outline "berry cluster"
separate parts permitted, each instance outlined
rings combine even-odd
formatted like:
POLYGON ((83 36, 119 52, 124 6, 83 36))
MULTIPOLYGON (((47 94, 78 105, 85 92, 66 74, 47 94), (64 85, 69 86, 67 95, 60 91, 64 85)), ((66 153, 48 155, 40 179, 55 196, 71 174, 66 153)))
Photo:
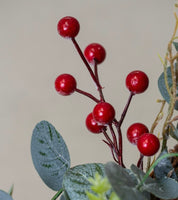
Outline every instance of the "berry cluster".
MULTIPOLYGON (((129 89, 130 95, 126 105, 121 115, 120 120, 116 120, 115 115, 116 113, 114 107, 110 103, 106 102, 103 93, 103 89, 100 83, 98 73, 98 64, 100 64, 104 61, 106 56, 106 52, 103 46, 97 43, 92 43, 87 46, 83 53, 75 39, 80 29, 80 23, 73 17, 68 16, 63 18, 59 21, 57 26, 58 32, 62 37, 66 38, 70 38, 79 54, 97 87, 99 93, 100 99, 87 92, 77 88, 77 83, 75 79, 72 75, 68 74, 62 74, 58 76, 55 82, 55 88, 58 93, 65 96, 70 95, 74 92, 77 92, 90 98, 97 103, 96 104, 92 111, 86 118, 86 126, 89 131, 96 134, 101 133, 105 136, 105 140, 103 140, 110 148, 114 159, 117 163, 124 167, 122 151, 122 135, 121 126, 126 114, 133 96, 144 92, 148 88, 149 80, 147 76, 144 72, 137 70, 132 72, 128 74, 125 80, 126 87, 129 89), (110 136, 108 133, 108 128, 110 131, 110 136), (116 129, 117 135, 115 132, 116 129)), ((142 161, 144 156, 151 156, 158 152, 160 146, 159 139, 154 135, 150 133, 148 129, 144 124, 138 123, 134 123, 128 128, 127 133, 127 138, 132 144, 136 145, 141 154, 141 156, 137 165, 138 167, 142 167, 142 161)))

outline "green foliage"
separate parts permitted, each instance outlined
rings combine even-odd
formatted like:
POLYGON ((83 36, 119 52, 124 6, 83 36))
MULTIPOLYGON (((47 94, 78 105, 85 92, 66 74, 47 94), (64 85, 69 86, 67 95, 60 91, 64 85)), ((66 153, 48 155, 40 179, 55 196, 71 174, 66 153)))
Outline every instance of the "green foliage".
POLYGON ((62 185, 63 177, 65 173, 70 166, 70 159, 68 150, 66 145, 62 137, 56 130, 53 125, 46 121, 41 121, 41 122, 37 124, 33 132, 31 143, 31 153, 33 162, 36 169, 38 173, 47 186, 56 191, 61 189, 62 185))
MULTIPOLYGON (((160 76, 158 80, 158 87, 160 91, 161 94, 168 104, 170 101, 170 97, 166 87, 164 73, 164 71, 160 76)), ((168 84, 171 89, 172 86, 172 80, 171 69, 169 66, 167 69, 167 78, 168 84)), ((178 101, 176 101, 175 105, 175 109, 178 110, 178 101)), ((178 97, 178 91, 177 89, 176 96, 178 97)), ((177 83, 177 87, 178 89, 178 81, 177 83)))
POLYGON ((0 191, 0 200, 13 200, 10 194, 7 193, 1 190, 0 191))
POLYGON ((138 189, 143 192, 144 191, 148 192, 159 198, 166 200, 167 199, 173 199, 178 197, 178 181, 177 183, 174 179, 166 177, 163 178, 158 180, 159 179, 154 179, 149 176, 147 178, 145 181, 146 182, 143 182, 145 175, 145 174, 142 170, 138 168, 134 165, 132 165, 131 168, 132 171, 138 179, 138 181, 137 190, 138 189), (140 187, 138 187, 138 186, 142 186, 140 187), (142 183, 144 184, 139 184, 142 183))
POLYGON ((106 164, 105 171, 106 169, 106 174, 112 187, 121 200, 130 200, 128 199, 136 200, 150 200, 150 194, 152 194, 157 197, 163 199, 173 199, 178 197, 178 182, 171 178, 165 177, 161 179, 154 179, 149 176, 148 176, 145 181, 145 173, 140 169, 134 165, 131 165, 131 170, 128 170, 112 162, 106 164))
POLYGON ((113 189, 120 198, 122 200, 131 200, 129 199, 136 200, 150 200, 150 195, 149 193, 145 191, 141 191, 137 189, 138 181, 137 177, 133 174, 131 170, 125 169, 113 162, 110 162, 106 164, 105 167, 106 174, 111 185, 113 189))
POLYGON ((94 193, 94 194, 90 192, 87 191, 86 193, 89 199, 90 200, 120 200, 120 199, 116 194, 116 193, 112 191, 113 192, 110 192, 111 186, 107 178, 105 177, 100 176, 100 174, 96 173, 94 178, 91 178, 91 177, 88 179, 91 184, 91 189, 94 193), (110 193, 110 195, 107 195, 107 193, 110 193), (108 196, 110 197, 107 197, 108 196))
POLYGON ((169 135, 174 138, 174 139, 178 141, 178 123, 176 128, 172 123, 170 126, 169 124, 169 135))
POLYGON ((175 46, 176 51, 178 51, 178 42, 173 42, 174 48, 175 46))
MULTIPOLYGON (((169 157, 163 159, 155 166, 154 171, 154 176, 158 179, 162 179, 168 176, 169 173, 170 175, 170 177, 176 180, 177 180, 177 176, 171 163, 170 158, 167 158, 169 157)), ((163 150, 159 156, 158 158, 159 158, 164 155, 168 153, 167 150, 163 150)))
POLYGON ((97 172, 101 177, 104 177, 105 175, 104 169, 104 165, 99 163, 90 163, 92 164, 79 165, 69 169, 66 173, 64 177, 63 184, 63 186, 65 193, 64 192, 65 197, 66 197, 71 200, 77 200, 75 199, 82 200, 88 200, 88 198, 85 191, 92 192, 91 187, 90 188, 91 184, 90 181, 87 179, 91 178, 95 178, 94 177, 97 172))

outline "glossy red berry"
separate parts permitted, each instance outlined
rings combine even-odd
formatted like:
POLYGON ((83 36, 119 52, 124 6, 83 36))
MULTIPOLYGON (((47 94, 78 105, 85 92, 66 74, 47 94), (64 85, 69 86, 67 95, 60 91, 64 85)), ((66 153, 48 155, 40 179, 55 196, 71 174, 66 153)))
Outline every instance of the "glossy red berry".
POLYGON ((127 133, 127 137, 130 143, 135 144, 137 144, 138 139, 142 134, 150 132, 149 131, 148 129, 144 124, 140 123, 135 123, 133 124, 128 128, 127 133))
POLYGON ((137 142, 137 147, 140 152, 141 153, 145 156, 151 156, 157 153, 159 149, 160 145, 159 139, 154 135, 150 133, 144 133, 144 134, 140 136, 137 142))
POLYGON ((147 89, 149 84, 149 80, 147 76, 144 72, 137 70, 138 71, 134 71, 128 74, 126 78, 126 85, 129 90, 130 91, 136 94, 142 93, 147 89))
POLYGON ((68 16, 65 17, 61 19, 60 20, 57 25, 57 28, 58 32, 62 37, 67 38, 72 38, 76 37, 80 29, 80 25, 78 21, 74 17, 68 16))
POLYGON ((93 133, 101 133, 104 127, 105 129, 105 126, 101 125, 98 123, 96 121, 93 117, 93 115, 91 112, 87 117, 85 123, 86 121, 86 126, 89 131, 93 133))
POLYGON ((106 102, 101 102, 99 103, 94 107, 93 112, 93 118, 99 123, 103 125, 111 123, 115 117, 115 111, 112 105, 106 102))
POLYGON ((85 48, 84 53, 84 54, 86 58, 89 63, 94 64, 95 59, 96 60, 98 64, 102 63, 104 60, 106 56, 106 54, 105 50, 103 46, 97 43, 93 43, 89 45, 85 48))
POLYGON ((58 76, 55 81, 55 87, 56 91, 62 95, 64 95, 64 96, 72 94, 76 89, 76 85, 77 85, 75 78, 72 75, 68 74, 62 74, 58 76))

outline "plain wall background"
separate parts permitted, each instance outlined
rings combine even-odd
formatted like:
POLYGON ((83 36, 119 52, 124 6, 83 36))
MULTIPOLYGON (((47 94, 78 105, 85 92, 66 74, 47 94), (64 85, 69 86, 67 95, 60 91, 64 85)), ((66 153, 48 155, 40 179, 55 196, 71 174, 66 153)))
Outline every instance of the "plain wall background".
MULTIPOLYGON (((125 86, 125 78, 128 73, 136 69, 145 71, 150 79, 150 84, 148 89, 144 94, 136 95, 133 100, 123 125, 124 149, 124 161, 128 167, 138 159, 138 153, 135 147, 128 143, 125 137, 126 130, 130 124, 139 121, 150 127, 160 107, 156 100, 161 97, 157 87, 157 79, 162 71, 162 67, 157 53, 164 57, 168 42, 174 29, 174 1, 168 0, 109 0, 51 0, 28 0, 0 0, 0 103, 0 188, 7 191, 14 182, 14 200, 21 200, 42 199, 47 200, 51 199, 55 192, 46 187, 39 177, 32 164, 30 149, 31 135, 36 123, 42 120, 47 120, 52 123, 61 134, 67 143, 71 156, 72 166, 79 164, 91 162, 106 162, 112 160, 111 152, 102 141, 103 136, 90 134, 85 127, 85 119, 96 103, 80 95, 74 94, 69 97, 59 96, 54 89, 54 80, 60 73, 71 73, 77 80, 79 88, 96 94, 95 87, 84 65, 77 54, 70 40, 63 39, 58 35, 56 27, 59 19, 67 15, 74 16, 79 20, 81 28, 77 40, 83 50, 89 43, 96 42, 100 43, 105 47, 107 54, 105 62, 99 66, 100 77, 106 99, 114 106, 117 112, 117 118, 119 118, 127 100, 129 93, 125 86)), ((160 131, 156 130, 156 134, 160 131)))

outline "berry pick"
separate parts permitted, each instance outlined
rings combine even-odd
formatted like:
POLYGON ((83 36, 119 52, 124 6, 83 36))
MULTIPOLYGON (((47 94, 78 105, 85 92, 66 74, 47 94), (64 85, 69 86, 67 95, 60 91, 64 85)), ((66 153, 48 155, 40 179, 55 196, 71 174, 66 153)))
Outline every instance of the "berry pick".
MULTIPOLYGON (((174 109, 176 109, 175 104, 177 100, 177 75, 178 67, 177 63, 178 59, 178 44, 174 40, 178 38, 175 34, 178 28, 178 17, 176 14, 176 25, 166 53, 165 60, 161 59, 164 69, 158 81, 159 89, 165 100, 159 100, 162 104, 160 109, 149 131, 145 125, 137 122, 129 126, 128 130, 123 132, 122 125, 126 120, 126 115, 132 100, 133 96, 144 92, 148 88, 149 80, 145 72, 138 70, 130 72, 126 78, 125 83, 129 91, 129 96, 124 108, 115 109, 107 100, 104 94, 102 85, 99 78, 98 69, 98 65, 104 61, 106 53, 104 47, 97 43, 89 44, 83 52, 75 38, 79 31, 79 23, 74 17, 65 17, 60 20, 58 24, 58 30, 60 35, 65 38, 70 38, 96 86, 98 93, 98 97, 84 90, 78 88, 75 78, 69 74, 62 74, 58 76, 55 82, 55 87, 57 92, 64 96, 72 94, 74 92, 81 94, 91 99, 94 103, 93 111, 86 118, 85 123, 88 130, 96 135, 100 133, 104 137, 103 141, 109 148, 115 162, 110 162, 104 165, 100 163, 90 163, 70 168, 70 156, 66 145, 62 137, 50 123, 43 121, 38 124, 34 130, 32 138, 31 147, 32 158, 36 169, 43 180, 50 188, 59 191, 51 200, 55 200, 61 195, 60 199, 68 200, 66 199, 74 200, 79 199, 92 200, 96 199, 101 200, 155 200, 168 199, 172 200, 178 198, 178 164, 177 160, 178 152, 176 147, 168 154, 168 146, 167 142, 170 136, 177 141, 178 126, 174 125, 177 119, 173 114, 174 109), (124 149, 123 138, 127 136, 129 142, 135 145, 135 151, 139 151, 140 155, 136 163, 131 165, 130 169, 127 169, 123 158, 123 147, 124 149), (162 129, 161 145, 158 137, 153 134, 163 117, 164 106, 167 101, 169 105, 162 129), (177 53, 173 56, 172 48, 173 44, 177 53), (156 158, 156 153, 160 150, 160 155, 156 158), (145 157, 148 160, 145 167, 145 157), (119 119, 115 118, 120 115, 119 119), (150 156, 154 156, 153 160, 150 156)), ((116 94, 115 90, 112 94, 116 94)))

